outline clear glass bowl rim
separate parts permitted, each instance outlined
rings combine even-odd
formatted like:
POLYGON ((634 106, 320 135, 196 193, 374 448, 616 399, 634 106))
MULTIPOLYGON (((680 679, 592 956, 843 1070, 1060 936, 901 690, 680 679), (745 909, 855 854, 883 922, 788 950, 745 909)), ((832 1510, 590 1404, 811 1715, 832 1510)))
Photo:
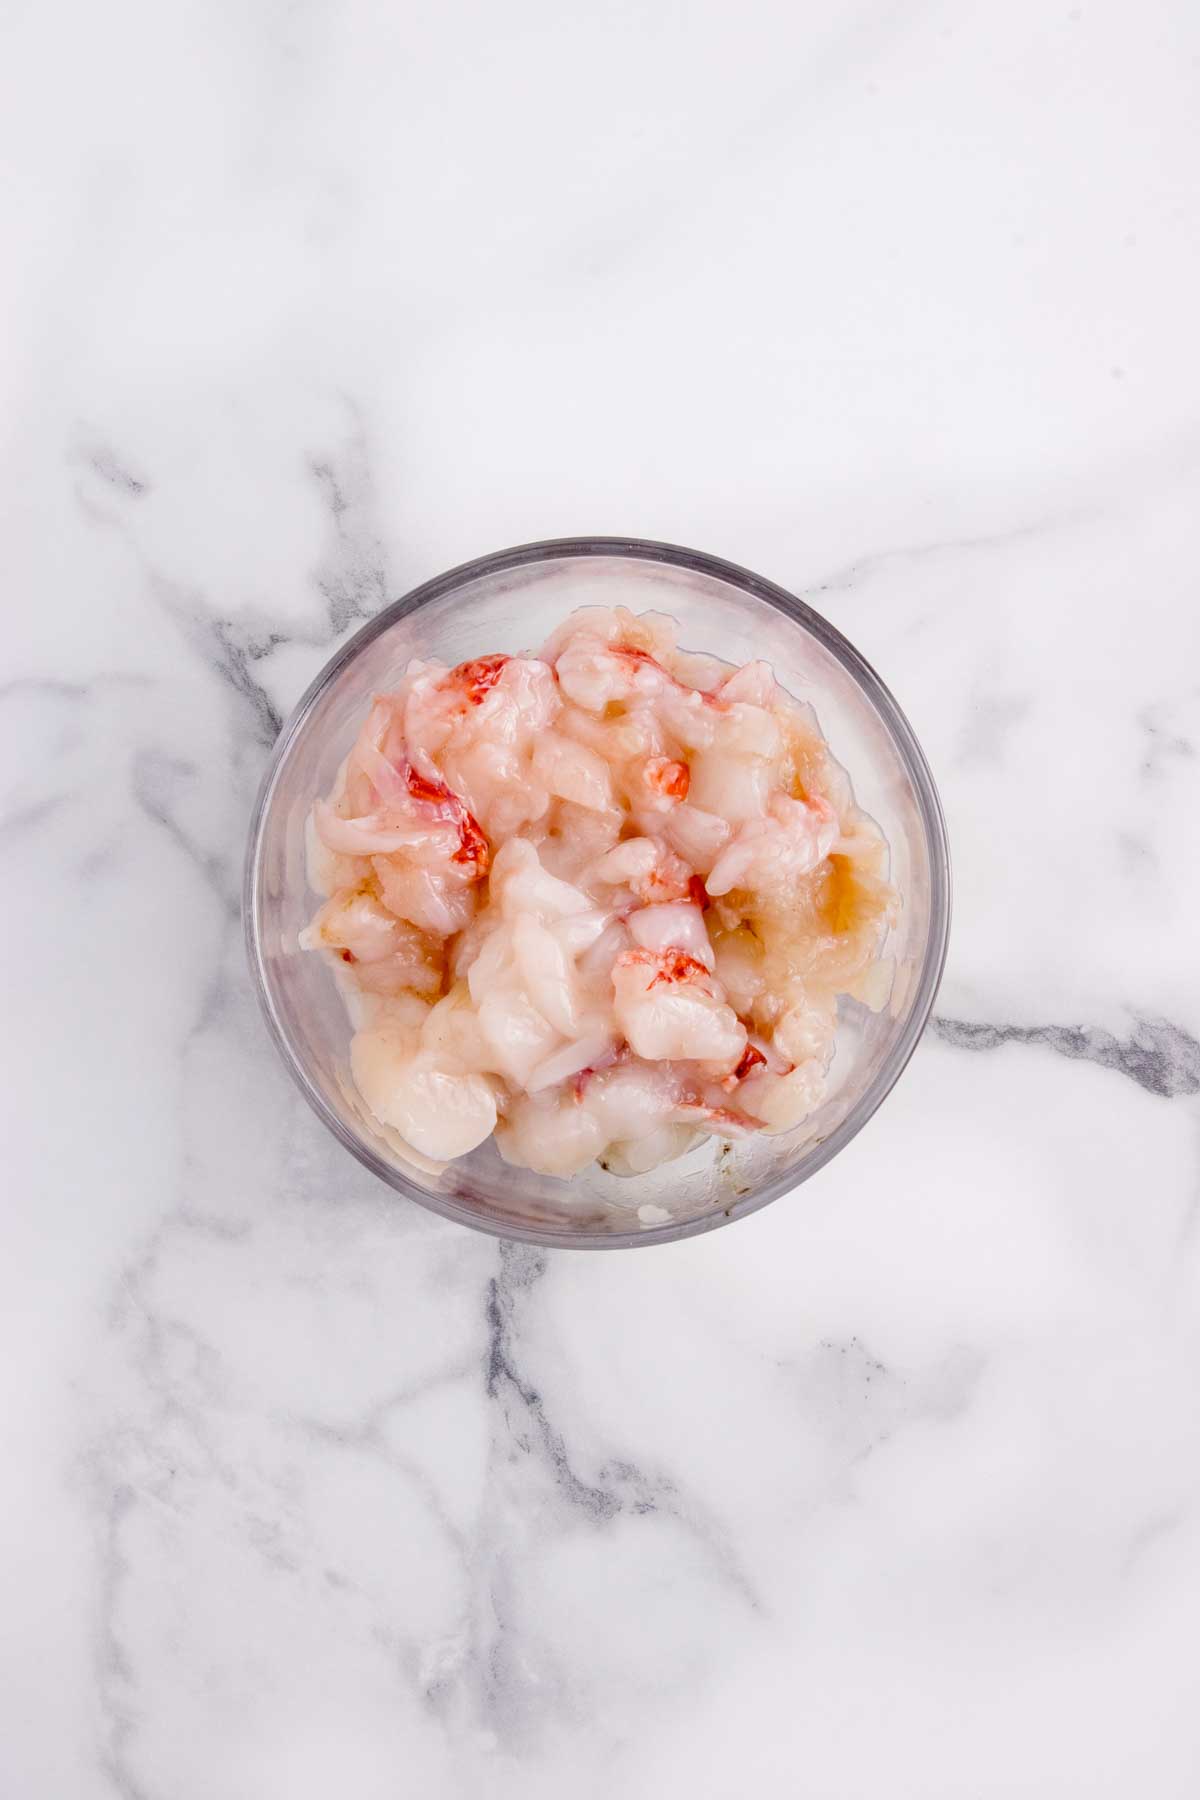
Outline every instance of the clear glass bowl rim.
POLYGON ((668 1243, 699 1235, 751 1214, 809 1180, 858 1134, 892 1089, 910 1059, 931 1015, 945 964, 951 919, 950 855, 944 816, 930 768, 913 730, 889 689, 859 651, 820 613, 775 583, 717 556, 673 544, 622 536, 587 536, 536 541, 481 556, 432 578, 383 608, 346 641, 309 685, 280 731, 260 786, 250 825, 243 881, 243 918, 247 956, 259 1005, 280 1055, 311 1108, 346 1149, 393 1190, 440 1215, 499 1238, 555 1248, 616 1249, 668 1243), (322 693, 359 654, 400 620, 455 589, 482 578, 553 560, 613 556, 666 565, 720 580, 765 602, 814 637, 851 675, 883 720, 913 786, 929 857, 930 917, 925 954, 903 1027, 885 1061, 840 1125, 809 1152, 798 1170, 781 1175, 728 1208, 684 1222, 609 1234, 522 1228, 475 1214, 467 1204, 420 1189, 352 1132, 313 1085, 278 1012, 268 979, 259 926, 262 850, 279 775, 322 693))

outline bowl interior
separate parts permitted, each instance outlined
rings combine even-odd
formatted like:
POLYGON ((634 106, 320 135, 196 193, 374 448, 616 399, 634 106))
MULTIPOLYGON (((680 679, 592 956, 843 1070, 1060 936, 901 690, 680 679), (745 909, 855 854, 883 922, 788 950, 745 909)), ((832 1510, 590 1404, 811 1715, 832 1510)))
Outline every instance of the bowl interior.
POLYGON ((466 1223, 531 1241, 589 1246, 659 1241, 710 1229, 793 1188, 830 1158, 869 1116, 901 1070, 929 1014, 944 955, 948 896, 944 834, 932 780, 911 731, 874 673, 825 621, 770 584, 696 553, 617 540, 579 540, 503 553, 439 579, 387 609, 346 645, 305 696, 283 732, 263 787, 249 850, 246 918, 251 957, 269 1023, 291 1068, 317 1111, 350 1149, 396 1189, 466 1223), (738 663, 762 657, 796 698, 812 701, 833 753, 849 771, 859 803, 879 822, 890 844, 892 877, 902 896, 901 916, 884 951, 893 968, 890 999, 880 1013, 843 1000, 829 1093, 819 1110, 792 1134, 707 1145, 646 1175, 621 1179, 594 1167, 568 1182, 506 1165, 490 1142, 445 1168, 426 1163, 364 1110, 349 1072, 350 1025, 342 998, 324 958, 299 950, 298 937, 319 902, 306 877, 306 824, 312 800, 328 792, 375 691, 393 686, 410 658, 433 657, 452 664, 480 654, 535 649, 570 610, 589 603, 668 612, 680 621, 680 645, 738 663))

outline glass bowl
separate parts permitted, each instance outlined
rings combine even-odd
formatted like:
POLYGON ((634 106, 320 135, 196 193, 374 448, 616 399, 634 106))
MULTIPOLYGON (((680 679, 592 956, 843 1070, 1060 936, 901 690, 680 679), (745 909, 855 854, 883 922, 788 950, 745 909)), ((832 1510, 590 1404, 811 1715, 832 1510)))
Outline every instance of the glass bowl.
POLYGON ((280 735, 257 802, 249 839, 243 903, 249 960, 268 1026, 289 1069, 316 1113, 351 1153, 397 1192, 445 1216, 496 1235, 549 1246, 610 1248, 666 1242, 701 1233, 753 1212, 811 1177, 862 1129, 899 1077, 927 1023, 942 971, 949 927, 949 863, 944 821, 927 761, 898 705, 862 656, 822 616, 774 584, 719 559, 684 548, 625 538, 582 538, 543 542, 502 551, 441 575, 381 611, 338 652, 304 695, 280 735), (506 1165, 490 1141, 449 1166, 428 1164, 364 1110, 349 1075, 349 1018, 325 959, 300 950, 297 937, 320 902, 306 880, 306 821, 313 799, 327 793, 375 692, 393 686, 409 659, 434 657, 450 665, 490 652, 516 652, 537 646, 575 606, 597 603, 670 613, 680 621, 680 646, 738 664, 761 657, 795 697, 812 701, 834 755, 848 769, 859 803, 877 820, 888 840, 902 909, 884 952, 894 967, 889 1001, 879 1013, 843 999, 828 1094, 818 1111, 792 1133, 704 1146, 647 1174, 622 1178, 593 1167, 568 1181, 506 1165))

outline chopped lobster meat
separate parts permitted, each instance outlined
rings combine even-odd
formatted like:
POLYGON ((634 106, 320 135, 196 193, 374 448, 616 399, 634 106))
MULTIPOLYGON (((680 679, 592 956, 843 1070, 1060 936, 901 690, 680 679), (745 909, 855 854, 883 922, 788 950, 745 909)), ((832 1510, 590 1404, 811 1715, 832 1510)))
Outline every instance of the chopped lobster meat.
POLYGON ((871 1005, 887 1000, 881 949, 896 908, 882 836, 859 808, 809 709, 790 699, 764 661, 735 669, 677 647, 675 623, 663 615, 593 607, 571 614, 538 654, 488 654, 453 665, 413 661, 390 693, 376 695, 330 796, 315 801, 309 828, 310 882, 325 898, 300 942, 331 957, 357 1026, 350 1063, 361 1099, 380 1124, 435 1162, 467 1154, 491 1136, 508 1162, 566 1179, 598 1161, 610 1174, 639 1175, 714 1139, 793 1130, 822 1103, 842 993, 871 1005))

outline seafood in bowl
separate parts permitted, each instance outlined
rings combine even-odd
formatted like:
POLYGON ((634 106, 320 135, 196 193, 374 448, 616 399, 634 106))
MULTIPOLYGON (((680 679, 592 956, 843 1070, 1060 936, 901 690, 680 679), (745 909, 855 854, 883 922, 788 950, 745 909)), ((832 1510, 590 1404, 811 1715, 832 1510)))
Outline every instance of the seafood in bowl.
POLYGON ((574 1176, 595 1161, 614 1174, 643 1174, 704 1141, 792 1131, 821 1103, 836 1042, 839 996, 879 1006, 891 987, 883 949, 898 906, 882 832, 861 809, 811 710, 782 689, 765 661, 731 666, 679 648, 672 618, 615 607, 575 611, 535 654, 482 656, 454 667, 414 660, 391 692, 377 694, 329 797, 315 800, 309 825, 309 881, 325 899, 300 941, 329 958, 351 1013, 353 1082, 370 1113, 421 1156, 445 1163, 493 1137, 505 1161, 552 1176, 574 1176))

